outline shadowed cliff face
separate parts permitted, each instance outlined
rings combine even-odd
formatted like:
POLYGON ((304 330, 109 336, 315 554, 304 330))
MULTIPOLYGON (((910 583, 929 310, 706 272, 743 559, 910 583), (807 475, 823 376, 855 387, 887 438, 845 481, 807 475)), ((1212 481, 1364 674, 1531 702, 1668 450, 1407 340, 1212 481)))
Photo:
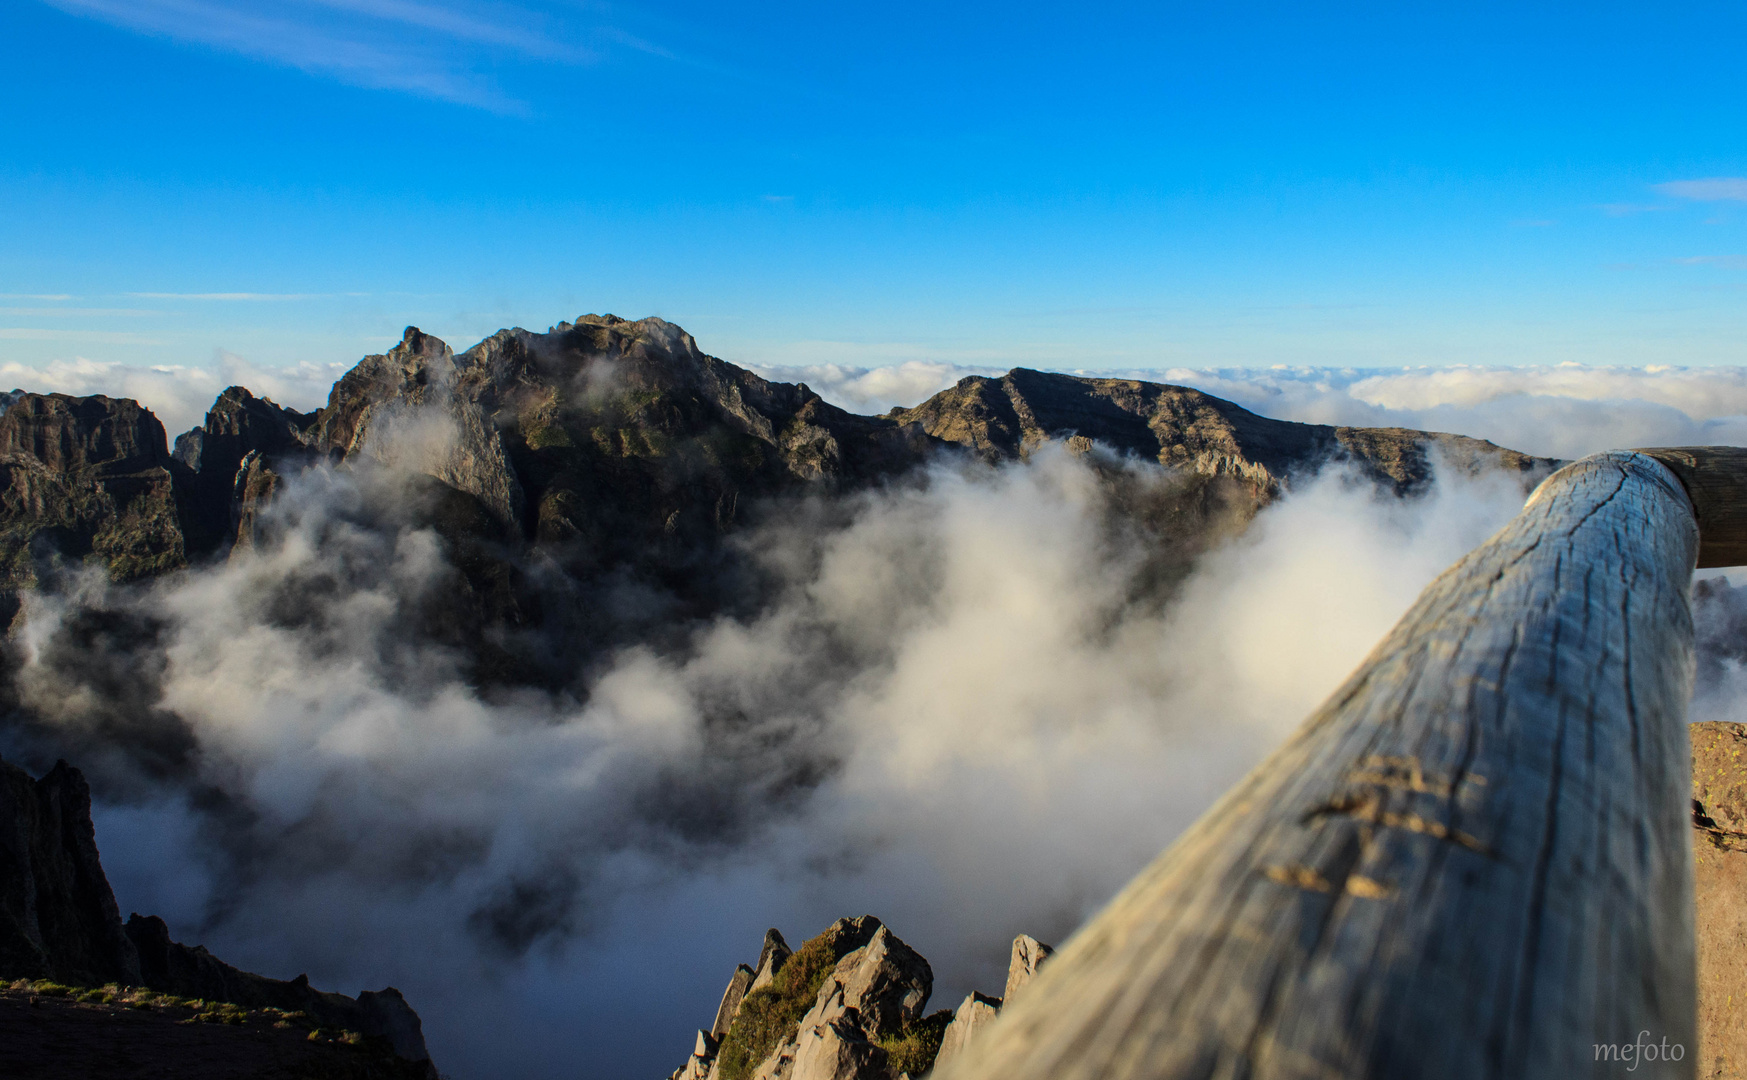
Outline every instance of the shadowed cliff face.
POLYGON ((99 397, 73 398, 62 395, 15 394, 0 421, 0 579, 13 588, 35 584, 43 563, 59 557, 100 559, 119 581, 170 571, 186 564, 179 491, 170 467, 162 424, 136 402, 99 397))
MULTIPOLYGON (((418 1017, 395 989, 361 993, 358 998, 313 990, 304 976, 288 982, 266 978, 224 964, 203 948, 172 942, 163 919, 135 914, 124 924, 100 860, 92 819, 90 790, 81 772, 62 761, 39 780, 0 759, 0 984, 17 979, 50 979, 82 987, 116 984, 206 1001, 301 1012, 315 1023, 387 1038, 395 1055, 410 1061, 429 1061, 418 1017)), ((127 1068, 103 1068, 88 1075, 134 1075, 127 1068)), ((5 1051, 0 1049, 0 1063, 18 1064, 5 1051)), ((408 1075, 435 1075, 428 1068, 408 1075)))

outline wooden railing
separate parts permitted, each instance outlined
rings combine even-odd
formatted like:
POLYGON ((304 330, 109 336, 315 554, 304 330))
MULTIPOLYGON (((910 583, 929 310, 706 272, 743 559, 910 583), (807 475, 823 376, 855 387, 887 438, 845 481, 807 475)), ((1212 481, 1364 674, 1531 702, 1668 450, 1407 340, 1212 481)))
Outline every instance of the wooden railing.
POLYGON ((1249 775, 1083 928, 938 1080, 1273 1080, 1692 1076, 1696 1062, 1690 783, 1686 715, 1693 670, 1689 590, 1694 566, 1747 564, 1747 449, 1684 448, 1604 453, 1565 467, 1541 485, 1511 524, 1437 578, 1352 676, 1283 747, 1249 775))

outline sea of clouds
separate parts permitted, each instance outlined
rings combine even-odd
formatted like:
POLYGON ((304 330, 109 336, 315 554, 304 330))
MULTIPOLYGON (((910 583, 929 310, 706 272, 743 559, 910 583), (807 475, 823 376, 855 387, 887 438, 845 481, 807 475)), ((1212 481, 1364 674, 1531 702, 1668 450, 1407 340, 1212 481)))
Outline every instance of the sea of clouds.
MULTIPOLYGON (((1568 363, 1555 366, 1503 367, 1462 366, 1391 369, 1277 368, 1062 370, 1089 377, 1138 379, 1193 387, 1272 418, 1333 425, 1412 428, 1470 435, 1534 455, 1567 458, 1623 447, 1747 443, 1747 367, 1597 367, 1568 363)), ((896 405, 909 406, 969 375, 1000 375, 1002 370, 915 361, 892 367, 871 369, 834 365, 753 368, 769 378, 806 383, 827 400, 853 411, 882 412, 896 405)))
MULTIPOLYGON (((457 657, 406 632, 420 597, 450 580, 440 539, 371 508, 397 497, 393 463, 307 473, 275 504, 273 540, 217 565, 125 590, 91 575, 28 603, 17 683, 23 705, 99 759, 75 762, 118 780, 97 811, 99 847, 123 909, 163 914, 176 936, 247 968, 350 992, 394 983, 421 1012, 435 1058, 453 1077, 663 1076, 681 1062, 737 963, 753 961, 764 928, 778 926, 794 944, 841 916, 874 912, 934 963, 937 1008, 1000 985, 1014 934, 1061 940, 1336 687, 1434 575, 1514 515, 1525 493, 1512 477, 1443 475, 1426 493, 1400 500, 1333 468, 1303 483, 1167 588, 1149 578, 1146 533, 1126 527, 1091 459, 1048 452, 1002 468, 944 462, 909 482, 768 521, 741 541, 777 586, 758 612, 699 624, 680 646, 625 646, 586 676, 587 694, 478 692, 457 657), (749 807, 728 830, 713 820, 727 791, 749 807)), ((1152 372, 1287 419, 1442 428, 1562 458, 1613 446, 1727 441, 1747 417, 1747 374, 1737 369, 1561 369, 1152 372)), ((910 404, 967 373, 940 365, 781 372, 854 409, 910 404)), ((1708 642, 1696 711, 1708 718, 1742 718, 1741 617, 1731 591, 1699 621, 1708 642)), ((96 375, 81 390, 137 393, 156 408, 149 382, 108 386, 96 375)), ((1136 485, 1171 485, 1156 465, 1121 464, 1136 485)))

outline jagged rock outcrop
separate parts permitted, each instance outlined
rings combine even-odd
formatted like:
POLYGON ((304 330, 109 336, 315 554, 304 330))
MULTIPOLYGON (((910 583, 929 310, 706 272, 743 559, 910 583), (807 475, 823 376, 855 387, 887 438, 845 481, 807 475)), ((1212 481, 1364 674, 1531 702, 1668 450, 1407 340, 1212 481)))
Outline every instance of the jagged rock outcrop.
POLYGON ((920 1018, 932 990, 932 972, 926 961, 881 924, 867 944, 843 957, 822 983, 815 1004, 801 1023, 803 1032, 810 1025, 822 1025, 850 1013, 856 1014, 863 1031, 870 1036, 902 1031, 920 1018))
POLYGON ((81 773, 62 761, 38 781, 12 764, 0 760, 0 981, 46 978, 73 985, 144 986, 160 993, 256 1008, 271 1007, 304 1012, 324 1025, 389 1039, 397 1055, 410 1061, 429 1061, 418 1016, 395 988, 363 993, 357 998, 311 989, 305 976, 285 982, 245 972, 215 959, 206 949, 173 942, 162 919, 133 915, 124 926, 100 862, 90 810, 90 790, 81 773))
POLYGON ((671 1077, 699 1080, 891 1080, 904 1071, 919 1076, 931 1061, 948 1017, 924 1018, 923 1011, 932 988, 933 974, 926 961, 873 916, 840 920, 792 953, 777 930, 767 932, 754 980, 732 1011, 727 1000, 754 969, 740 964, 716 1017, 719 1026, 726 1014, 729 1022, 723 1035, 700 1031, 691 1056, 671 1077))
MULTIPOLYGON (((853 1008, 840 1015, 819 1023, 803 1023, 792 1049, 792 1065, 787 1074, 798 1080, 864 1080, 888 1077, 888 1052, 868 1039, 863 1020, 853 1008)), ((775 1069, 767 1074, 761 1067, 758 1077, 778 1080, 784 1073, 775 1069)))
POLYGON ((123 927, 114 897, 100 864, 90 812, 90 791, 82 775, 63 761, 38 780, 10 763, 0 761, 0 978, 51 978, 62 982, 92 985, 113 981, 129 984, 141 983, 140 961, 123 927))
POLYGON ((1027 935, 1019 935, 1013 942, 1007 979, 1002 996, 1003 1000, 1009 1000, 1030 982, 1046 959, 1053 954, 1053 948, 1027 935))
MULTIPOLYGON (((777 976, 749 991, 732 1014, 725 1036, 699 1031, 692 1054, 669 1080, 892 1080, 919 1076, 959 1051, 978 1029, 994 1018, 1003 1000, 972 993, 956 1012, 924 1013, 934 982, 928 962, 871 915, 839 921, 777 965, 770 959, 788 952, 779 932, 767 933, 758 972, 779 968, 777 976)), ((1013 944, 1007 984, 1017 993, 1054 950, 1023 934, 1013 944)), ((753 969, 740 964, 729 992, 753 969)))
MULTIPOLYGON (((0 422, 0 590, 37 585, 42 571, 57 560, 97 560, 117 581, 146 577, 187 566, 191 559, 228 548, 236 533, 243 461, 254 453, 260 462, 256 472, 301 450, 301 429, 313 418, 253 397, 245 388, 231 387, 218 397, 203 427, 179 436, 172 455, 161 423, 133 400, 15 392, 2 396, 0 422)), ((248 493, 257 500, 271 489, 256 475, 248 493)))
POLYGON ((783 966, 793 953, 778 930, 774 928, 767 931, 760 953, 753 980, 748 989, 748 993, 768 987, 780 973, 783 966))
POLYGON ((752 987, 756 974, 752 968, 742 964, 737 966, 736 970, 724 992, 717 1014, 709 1033, 712 1039, 718 1042, 726 1033, 738 1011, 742 1000, 752 987))
POLYGON ((935 1065, 943 1064, 963 1052, 975 1034, 994 1020, 1005 1003, 1012 1000, 1033 978, 1054 949, 1032 937, 1023 934, 1016 937, 1011 947, 1008 973, 1002 997, 994 998, 975 992, 965 998, 945 1031, 935 1065))
POLYGON ((962 1053, 972 1036, 996 1018, 1003 1002, 1002 998, 991 998, 973 991, 959 1006, 945 1032, 934 1064, 939 1067, 962 1053))
POLYGON ((223 549, 239 541, 247 545, 254 537, 256 511, 280 488, 283 476, 307 464, 313 456, 304 442, 318 415, 301 413, 255 397, 248 389, 235 385, 222 392, 206 415, 204 425, 176 437, 173 456, 188 472, 184 526, 190 552, 204 553, 223 549))

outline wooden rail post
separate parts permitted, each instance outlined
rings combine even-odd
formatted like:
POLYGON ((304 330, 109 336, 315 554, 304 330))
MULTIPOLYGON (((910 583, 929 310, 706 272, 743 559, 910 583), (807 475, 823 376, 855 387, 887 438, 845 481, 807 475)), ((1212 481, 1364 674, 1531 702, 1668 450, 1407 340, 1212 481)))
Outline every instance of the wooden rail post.
POLYGON ((1597 454, 1554 473, 1509 525, 1438 578, 1362 665, 1283 747, 1242 781, 1071 940, 1030 986, 937 1080, 1252 1080, 1692 1077, 1696 1059, 1689 753, 1685 719, 1692 678, 1691 573, 1702 550, 1715 561, 1747 562, 1747 451, 1722 447, 1597 454))

